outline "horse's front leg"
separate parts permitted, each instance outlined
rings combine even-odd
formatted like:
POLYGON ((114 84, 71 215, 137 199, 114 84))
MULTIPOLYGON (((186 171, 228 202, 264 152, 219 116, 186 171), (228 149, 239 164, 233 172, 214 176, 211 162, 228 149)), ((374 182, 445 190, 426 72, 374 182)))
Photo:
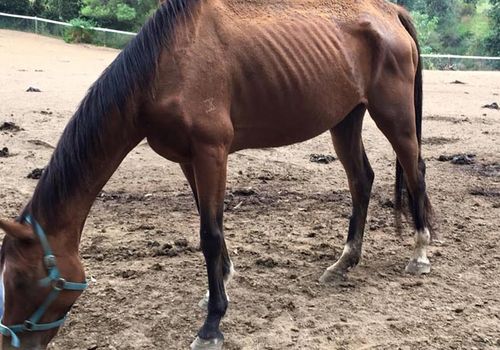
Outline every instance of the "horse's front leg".
POLYGON ((223 335, 219 328, 220 322, 226 311, 228 304, 224 284, 225 258, 224 260, 225 245, 223 233, 223 215, 228 149, 222 145, 208 145, 204 144, 195 146, 195 154, 193 164, 193 168, 199 205, 200 219, 200 232, 201 246, 206 262, 209 288, 208 314, 204 324, 198 332, 198 336, 190 347, 195 350, 222 349, 223 335))
MULTIPOLYGON (((234 267, 229 255, 227 248, 224 241, 222 253, 223 261, 223 277, 225 286, 226 288, 229 282, 232 278, 234 274, 234 267)), ((198 193, 194 171, 192 164, 181 164, 181 168, 193 192, 197 207, 199 213, 199 206, 198 193)), ((209 295, 210 295, 208 290, 198 304, 201 309, 207 310, 208 308, 209 295)), ((226 295, 229 302, 229 298, 226 291, 226 295)))

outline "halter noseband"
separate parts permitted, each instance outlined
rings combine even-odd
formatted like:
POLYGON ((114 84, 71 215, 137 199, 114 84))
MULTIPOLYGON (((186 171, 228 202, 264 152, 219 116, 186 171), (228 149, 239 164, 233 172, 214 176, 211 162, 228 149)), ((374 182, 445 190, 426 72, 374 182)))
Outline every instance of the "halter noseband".
POLYGON ((84 291, 88 286, 87 282, 81 283, 68 282, 60 276, 60 272, 56 263, 56 258, 53 254, 50 245, 42 227, 38 223, 31 215, 26 215, 23 220, 32 225, 41 243, 44 253, 43 261, 49 275, 39 281, 39 285, 43 287, 51 287, 52 289, 45 301, 35 312, 32 316, 21 324, 9 326, 5 326, 0 320, 0 334, 11 337, 11 345, 16 348, 20 348, 20 341, 16 333, 41 331, 45 331, 59 327, 63 324, 66 319, 67 315, 56 321, 49 323, 38 323, 40 319, 44 316, 49 307, 57 298, 61 291, 84 291))

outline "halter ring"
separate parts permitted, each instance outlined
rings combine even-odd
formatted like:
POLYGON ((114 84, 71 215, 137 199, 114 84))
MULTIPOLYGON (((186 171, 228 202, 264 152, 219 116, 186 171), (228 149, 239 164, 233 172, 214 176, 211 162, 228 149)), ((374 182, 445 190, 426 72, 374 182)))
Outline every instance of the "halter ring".
POLYGON ((59 278, 51 281, 51 285, 53 289, 57 291, 61 291, 64 290, 65 284, 66 284, 66 280, 63 278, 59 278))

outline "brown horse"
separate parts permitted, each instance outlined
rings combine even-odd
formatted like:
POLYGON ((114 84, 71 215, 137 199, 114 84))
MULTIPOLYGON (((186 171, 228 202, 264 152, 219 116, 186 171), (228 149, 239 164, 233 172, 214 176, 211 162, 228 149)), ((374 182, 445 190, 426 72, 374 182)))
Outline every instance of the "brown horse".
POLYGON ((425 168, 420 149, 422 110, 422 70, 415 30, 407 13, 402 9, 383 0, 169 0, 164 3, 137 36, 106 70, 91 88, 67 126, 30 202, 15 222, 1 221, 0 226, 7 234, 3 243, 1 260, 5 293, 5 311, 0 329, 4 347, 20 345, 27 349, 45 348, 81 291, 85 277, 78 253, 81 232, 93 201, 124 158, 145 137, 153 149, 167 159, 179 163, 193 191, 201 219, 200 238, 208 274, 208 315, 193 344, 192 349, 220 349, 224 338, 218 327, 229 303, 224 288, 232 273, 232 264, 227 251, 223 233, 223 208, 228 154, 246 148, 277 147, 307 140, 330 129, 336 152, 347 173, 353 205, 346 245, 340 259, 325 272, 320 281, 329 282, 342 275, 359 262, 369 199, 374 175, 366 155, 361 137, 363 117, 367 109, 397 153, 396 209, 402 209, 402 194, 406 193, 414 223, 416 248, 406 270, 412 274, 428 273, 431 267, 425 252, 430 239, 431 212, 424 181, 425 168))

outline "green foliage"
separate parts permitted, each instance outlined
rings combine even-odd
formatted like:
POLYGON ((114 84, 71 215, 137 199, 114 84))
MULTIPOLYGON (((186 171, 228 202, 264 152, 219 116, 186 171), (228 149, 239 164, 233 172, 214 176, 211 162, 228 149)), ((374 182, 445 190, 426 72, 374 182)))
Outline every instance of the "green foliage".
POLYGON ((432 53, 434 50, 432 44, 436 39, 436 31, 439 21, 437 17, 431 17, 427 14, 416 11, 411 13, 416 25, 419 36, 420 44, 422 53, 432 53))
POLYGON ((422 48, 425 53, 434 52, 471 55, 484 55, 486 49, 490 54, 500 55, 500 19, 499 0, 393 0, 411 11, 418 29, 422 48))
POLYGON ((8 13, 26 15, 30 15, 31 13, 31 5, 29 0, 0 0, 0 12, 4 12, 8 13))
POLYGON ((133 8, 125 4, 117 4, 116 18, 120 21, 125 22, 130 22, 134 20, 137 16, 136 10, 133 8))
POLYGON ((81 6, 81 0, 44 0, 42 16, 53 19, 63 21, 68 21, 79 16, 79 10, 81 6))
POLYGON ((68 27, 65 31, 63 37, 66 42, 73 43, 92 43, 94 38, 94 32, 91 28, 95 26, 95 23, 84 19, 77 18, 70 21, 71 27, 68 27))
POLYGON ((117 29, 132 31, 137 31, 156 8, 157 6, 157 0, 83 0, 83 6, 80 12, 82 16, 93 20, 101 26, 117 29))
POLYGON ((490 23, 491 21, 490 29, 486 38, 485 43, 486 49, 489 54, 496 56, 500 56, 500 0, 490 0, 491 5, 492 5, 489 11, 490 23))
POLYGON ((32 15, 40 17, 42 18, 45 7, 45 0, 33 0, 31 4, 31 9, 32 15))

